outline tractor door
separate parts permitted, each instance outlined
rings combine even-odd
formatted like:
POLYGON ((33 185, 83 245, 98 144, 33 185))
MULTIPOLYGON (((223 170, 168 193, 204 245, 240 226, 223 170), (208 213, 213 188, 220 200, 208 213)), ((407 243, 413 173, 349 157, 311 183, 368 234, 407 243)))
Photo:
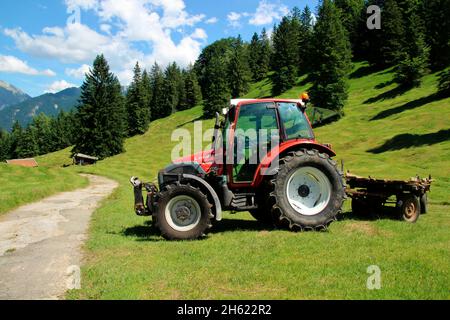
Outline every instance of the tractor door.
POLYGON ((234 137, 231 142, 232 144, 228 150, 232 150, 234 154, 233 164, 228 166, 228 172, 232 184, 237 184, 246 185, 251 184, 258 166, 261 161, 271 149, 273 141, 279 142, 279 124, 275 102, 265 102, 264 103, 246 104, 240 106, 238 113, 238 117, 234 133, 234 137))

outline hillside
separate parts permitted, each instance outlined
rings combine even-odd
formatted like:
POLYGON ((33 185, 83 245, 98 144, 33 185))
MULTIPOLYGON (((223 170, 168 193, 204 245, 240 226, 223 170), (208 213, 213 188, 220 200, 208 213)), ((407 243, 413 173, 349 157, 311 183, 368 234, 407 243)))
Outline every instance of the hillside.
MULTIPOLYGON (((314 130, 320 141, 333 144, 338 160, 345 159, 345 166, 356 174, 404 179, 417 174, 424 176, 431 174, 435 179, 430 196, 429 214, 422 216, 417 224, 413 225, 389 218, 374 220, 353 215, 347 201, 345 213, 331 226, 329 232, 292 233, 287 231, 268 231, 245 212, 236 215, 226 214, 225 220, 217 224, 207 240, 191 242, 166 242, 157 235, 144 218, 133 215, 133 195, 128 180, 132 174, 147 180, 154 180, 158 170, 169 163, 172 148, 177 142, 170 142, 172 131, 180 127, 193 131, 193 122, 201 116, 201 107, 177 113, 168 118, 153 122, 147 134, 127 140, 125 153, 103 161, 92 167, 59 169, 63 162, 68 162, 69 150, 37 158, 41 165, 74 176, 78 172, 93 173, 110 177, 120 182, 120 186, 110 199, 96 212, 92 221, 90 238, 86 245, 87 261, 83 269, 83 289, 69 293, 69 298, 78 299, 321 299, 351 298, 355 299, 448 298, 450 263, 448 259, 450 244, 450 228, 448 191, 450 183, 450 98, 442 99, 436 97, 436 75, 425 76, 423 87, 406 92, 399 92, 391 81, 393 75, 389 70, 370 74, 366 65, 357 64, 350 82, 350 97, 345 109, 346 117, 337 122, 314 130), (371 265, 379 265, 382 271, 382 290, 370 291, 366 289, 367 269, 371 265)), ((264 97, 270 94, 270 83, 259 83, 252 86, 253 97, 264 97)), ((295 97, 310 86, 301 80, 299 85, 282 96, 295 97)), ((203 130, 212 127, 212 120, 203 122, 203 130)))
POLYGON ((15 87, 10 84, 0 80, 0 111, 4 109, 7 106, 17 104, 22 102, 31 98, 30 96, 23 92, 19 89, 15 87))
POLYGON ((47 93, 37 97, 29 99, 17 104, 7 106, 0 110, 0 128, 4 128, 10 130, 14 122, 18 120, 21 125, 25 126, 32 121, 32 118, 40 113, 44 113, 49 116, 56 116, 61 110, 68 111, 74 108, 77 104, 81 92, 79 88, 69 88, 54 94, 52 93, 47 93))

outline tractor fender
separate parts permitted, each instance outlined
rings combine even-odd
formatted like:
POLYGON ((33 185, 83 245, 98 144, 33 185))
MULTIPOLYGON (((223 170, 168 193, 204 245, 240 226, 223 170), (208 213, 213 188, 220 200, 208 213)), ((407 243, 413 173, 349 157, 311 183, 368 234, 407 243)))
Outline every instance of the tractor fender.
POLYGON ((265 176, 275 175, 278 172, 279 166, 272 163, 280 158, 285 154, 291 151, 302 149, 317 149, 320 153, 324 153, 332 157, 336 156, 336 154, 333 150, 326 146, 310 140, 296 140, 283 143, 277 148, 269 152, 261 162, 258 167, 255 177, 254 182, 254 186, 259 186, 265 176))
POLYGON ((193 180, 199 183, 206 188, 213 200, 216 213, 215 218, 216 221, 221 221, 222 219, 222 208, 219 197, 215 191, 209 183, 203 179, 197 176, 189 174, 184 174, 183 173, 182 178, 186 180, 193 180))

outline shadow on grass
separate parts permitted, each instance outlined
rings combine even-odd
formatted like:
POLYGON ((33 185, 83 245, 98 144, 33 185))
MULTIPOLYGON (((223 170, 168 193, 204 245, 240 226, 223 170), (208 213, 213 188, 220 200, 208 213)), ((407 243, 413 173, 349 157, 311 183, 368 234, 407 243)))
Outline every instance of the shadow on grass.
POLYGON ((384 110, 372 118, 371 120, 379 120, 384 119, 390 116, 401 113, 408 110, 412 110, 423 106, 430 103, 444 99, 445 97, 441 96, 437 94, 433 94, 428 96, 417 99, 418 100, 411 101, 400 106, 391 109, 385 110, 384 110))
POLYGON ((389 80, 391 81, 387 81, 379 84, 375 86, 375 89, 382 89, 395 83, 395 81, 393 80, 389 80))
POLYGON ((388 220, 392 220, 401 221, 400 215, 395 207, 384 206, 381 210, 379 210, 375 213, 370 211, 370 209, 367 210, 367 213, 361 214, 363 213, 346 212, 339 214, 337 218, 340 221, 367 221, 388 220))
POLYGON ((177 128, 180 128, 185 126, 186 125, 194 123, 198 121, 205 120, 207 119, 202 116, 201 116, 199 117, 198 117, 189 121, 183 123, 179 125, 177 125, 177 128))
POLYGON ((446 129, 433 133, 420 135, 418 134, 401 134, 394 137, 388 140, 382 145, 378 147, 366 151, 374 154, 378 154, 383 153, 388 151, 392 151, 399 150, 407 148, 423 146, 428 145, 432 145, 443 142, 449 140, 450 142, 450 129, 446 129))
MULTIPOLYGON (((249 220, 240 220, 224 219, 216 224, 211 230, 210 234, 215 234, 228 232, 243 231, 256 231, 273 230, 273 228, 265 225, 257 221, 249 220)), ((131 227, 126 228, 120 233, 124 236, 129 237, 133 237, 138 238, 137 241, 151 241, 155 242, 162 241, 167 241, 162 238, 159 231, 153 226, 151 221, 146 221, 144 225, 138 225, 131 227)))
POLYGON ((365 104, 371 104, 376 102, 394 98, 404 94, 412 88, 408 87, 402 86, 398 86, 388 91, 382 93, 375 97, 367 99, 364 103, 365 104))
POLYGON ((359 68, 349 75, 350 79, 355 79, 364 77, 374 73, 375 72, 382 71, 382 69, 372 66, 367 66, 367 65, 359 68))

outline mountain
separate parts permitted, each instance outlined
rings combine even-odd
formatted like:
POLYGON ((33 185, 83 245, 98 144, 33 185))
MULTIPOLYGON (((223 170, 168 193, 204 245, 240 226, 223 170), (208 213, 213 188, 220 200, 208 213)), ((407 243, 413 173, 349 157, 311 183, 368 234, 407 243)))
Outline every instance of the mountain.
POLYGON ((19 89, 10 84, 0 80, 0 111, 4 109, 6 107, 10 105, 17 104, 27 100, 31 98, 30 96, 23 92, 19 89))
POLYGON ((41 113, 44 113, 49 116, 56 116, 61 110, 68 111, 74 108, 77 104, 80 97, 81 90, 78 88, 69 88, 55 94, 47 93, 37 97, 26 100, 16 104, 7 106, 0 110, 0 128, 4 128, 10 130, 14 122, 18 120, 21 125, 25 126, 30 123, 33 117, 41 113))

